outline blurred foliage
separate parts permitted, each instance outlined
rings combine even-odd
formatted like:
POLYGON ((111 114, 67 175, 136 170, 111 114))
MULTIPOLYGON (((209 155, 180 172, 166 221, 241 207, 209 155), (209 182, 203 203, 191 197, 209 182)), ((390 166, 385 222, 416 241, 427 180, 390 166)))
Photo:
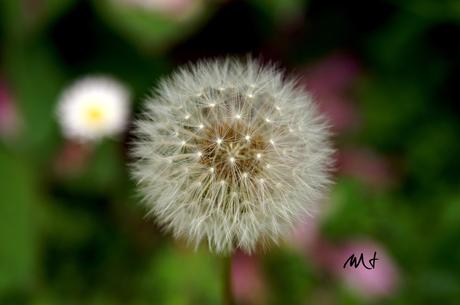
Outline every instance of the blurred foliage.
POLYGON ((276 21, 282 20, 288 18, 292 18, 293 16, 297 16, 302 13, 304 7, 306 6, 307 2, 303 0, 288 0, 284 1, 272 0, 250 0, 251 3, 256 7, 264 14, 270 18, 272 18, 276 21))
POLYGON ((359 127, 336 134, 337 148, 364 147, 377 153, 391 168, 390 186, 372 187, 347 172, 339 171, 321 231, 325 239, 336 243, 363 236, 379 241, 394 259, 400 272, 401 288, 382 300, 362 298, 348 289, 305 254, 286 247, 270 251, 262 257, 269 304, 456 304, 460 298, 460 148, 459 93, 457 75, 460 68, 460 2, 456 0, 381 0, 377 1, 301 0, 252 0, 202 1, 192 13, 181 16, 146 10, 107 0, 1 0, 0 5, 0 77, 18 110, 22 125, 18 136, 12 139, 0 137, 0 304, 56 305, 61 304, 133 305, 162 304, 221 304, 220 269, 218 259, 203 250, 193 251, 165 236, 145 217, 127 172, 129 133, 117 139, 108 139, 92 147, 85 162, 76 170, 68 163, 63 170, 56 164, 68 142, 61 135, 56 122, 55 109, 59 94, 74 79, 92 73, 112 75, 127 84, 133 92, 133 111, 136 115, 141 102, 158 80, 180 64, 206 56, 258 54, 265 60, 276 60, 298 73, 336 52, 351 54, 359 63, 361 72, 347 93, 362 121, 359 127))
POLYGON ((0 163, 2 183, 0 185, 0 192, 2 195, 2 205, 0 205, 0 212, 2 216, 2 220, 0 226, 0 243, 2 247, 0 254, 0 294, 8 293, 6 291, 17 289, 26 291, 32 287, 34 279, 37 275, 38 251, 38 239, 37 230, 38 226, 37 212, 39 208, 39 196, 37 192, 33 174, 27 166, 18 158, 0 150, 0 163))
POLYGON ((93 3, 96 10, 101 16, 106 21, 125 36, 141 47, 162 51, 180 38, 189 35, 198 26, 198 22, 205 22, 205 11, 199 11, 200 16, 183 16, 182 20, 161 13, 127 5, 111 0, 94 0, 93 3))

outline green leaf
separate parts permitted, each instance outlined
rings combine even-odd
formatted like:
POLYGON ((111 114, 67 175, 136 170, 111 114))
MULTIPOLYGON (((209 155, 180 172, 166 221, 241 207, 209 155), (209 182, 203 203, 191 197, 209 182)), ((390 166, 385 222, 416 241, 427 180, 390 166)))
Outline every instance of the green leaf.
POLYGON ((34 34, 41 32, 49 24, 68 9, 77 1, 75 0, 52 0, 30 1, 2 0, 0 3, 0 22, 2 22, 4 27, 6 36, 13 40, 17 41, 18 39, 24 41, 34 34))
POLYGON ((102 142, 96 143, 90 159, 83 174, 75 180, 71 180, 71 186, 75 187, 78 191, 86 191, 95 192, 101 194, 106 194, 115 192, 120 190, 120 183, 124 182, 123 177, 127 176, 125 170, 126 170, 122 155, 121 147, 119 142, 108 140, 103 140, 102 142))
POLYGON ((273 253, 264 260, 264 265, 270 285, 270 293, 273 300, 272 304, 303 304, 309 294, 311 294, 315 279, 313 272, 305 262, 304 258, 295 254, 280 250, 273 253))
POLYGON ((37 221, 36 217, 37 211, 37 200, 38 196, 33 175, 27 167, 19 160, 0 149, 0 214, 2 219, 0 223, 0 294, 6 290, 11 289, 27 289, 34 281, 37 271, 37 221))
POLYGON ((23 119, 25 129, 21 138, 23 147, 30 152, 30 156, 36 160, 45 160, 52 152, 58 140, 58 135, 55 112, 55 108, 58 96, 64 85, 64 77, 51 49, 41 44, 31 42, 29 43, 17 43, 9 45, 5 52, 5 68, 7 72, 7 77, 13 90, 15 100, 18 104, 19 112, 23 119))
POLYGON ((141 47, 157 50, 162 50, 166 48, 182 38, 192 33, 203 20, 204 14, 199 14, 195 17, 182 20, 177 20, 159 13, 126 5, 123 5, 114 1, 102 0, 94 0, 93 3, 96 10, 104 20, 126 38, 141 47))
POLYGON ((157 256, 152 261, 146 273, 141 285, 143 292, 139 295, 145 295, 151 301, 149 304, 156 303, 160 304, 175 305, 210 304, 219 304, 221 289, 221 271, 219 261, 206 251, 190 252, 165 246, 157 256))
POLYGON ((257 8, 265 15, 271 17, 271 19, 280 20, 288 17, 291 18, 303 12, 308 2, 304 0, 250 0, 251 3, 257 8))
POLYGON ((377 78, 363 81, 357 91, 363 118, 365 118, 364 125, 362 129, 362 135, 365 141, 382 149, 389 150, 400 149, 407 144, 407 140, 418 127, 414 122, 427 110, 424 106, 428 96, 417 85, 407 80, 395 79, 377 78))
POLYGON ((407 0, 403 1, 397 0, 392 0, 395 4, 400 6, 418 15, 435 20, 440 21, 444 21, 453 20, 459 22, 460 20, 460 1, 456 0, 407 0))
POLYGON ((375 228, 376 223, 373 217, 373 209, 376 207, 370 203, 370 198, 368 190, 366 190, 364 186, 354 181, 342 178, 342 179, 338 181, 331 195, 331 210, 327 218, 324 222, 324 229, 327 234, 332 237, 340 237, 354 235, 359 235, 370 232, 375 228))

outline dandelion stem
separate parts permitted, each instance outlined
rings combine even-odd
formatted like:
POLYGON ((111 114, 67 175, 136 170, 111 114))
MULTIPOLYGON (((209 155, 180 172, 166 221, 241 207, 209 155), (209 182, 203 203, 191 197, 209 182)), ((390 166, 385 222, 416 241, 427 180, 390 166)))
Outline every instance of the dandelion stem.
POLYGON ((226 305, 235 305, 234 298, 233 300, 232 285, 232 255, 227 255, 229 256, 225 256, 222 258, 223 268, 223 273, 222 271, 223 279, 223 304, 226 305))

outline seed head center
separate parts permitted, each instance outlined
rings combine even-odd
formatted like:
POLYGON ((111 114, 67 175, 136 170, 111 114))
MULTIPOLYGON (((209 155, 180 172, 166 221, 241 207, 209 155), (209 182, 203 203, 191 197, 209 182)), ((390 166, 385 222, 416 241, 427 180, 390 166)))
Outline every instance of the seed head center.
POLYGON ((263 163, 255 156, 265 151, 269 147, 267 141, 260 135, 256 133, 251 135, 248 141, 249 127, 240 121, 237 122, 225 123, 218 122, 203 129, 203 137, 198 139, 196 144, 198 148, 202 153, 199 160, 200 163, 214 169, 214 173, 217 179, 235 183, 242 178, 242 173, 246 173, 251 176, 256 176, 263 168, 263 163))

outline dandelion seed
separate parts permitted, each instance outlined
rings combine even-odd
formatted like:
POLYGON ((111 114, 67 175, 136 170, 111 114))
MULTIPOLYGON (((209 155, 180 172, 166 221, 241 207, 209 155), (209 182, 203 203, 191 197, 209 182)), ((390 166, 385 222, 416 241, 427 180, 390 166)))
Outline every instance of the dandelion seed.
POLYGON ((162 84, 158 90, 158 96, 147 101, 146 114, 138 121, 132 153, 133 159, 133 176, 138 182, 148 208, 157 221, 176 236, 181 236, 196 246, 206 239, 211 250, 218 253, 229 253, 238 248, 250 253, 259 245, 266 245, 276 241, 308 214, 323 197, 328 186, 332 151, 329 142, 328 126, 308 94, 295 87, 294 81, 287 79, 274 67, 263 67, 254 61, 242 62, 230 60, 202 61, 183 69, 162 84), (182 135, 187 135, 187 145, 179 149, 171 143, 168 130, 176 130, 182 135), (190 128, 193 118, 199 118, 203 127, 198 134, 193 134, 190 128), (276 124, 270 124, 274 109, 273 102, 284 111, 277 113, 276 124), (243 109, 251 119, 246 121, 234 109, 243 109), (159 161, 166 157, 181 161, 168 164, 159 161), (184 157, 194 151, 201 153, 197 159, 184 157), (226 107, 216 107, 211 110, 217 98, 226 107), (183 167, 190 169, 186 176, 178 174, 183 167), (220 84, 229 84, 229 90, 220 90, 220 84), (247 94, 247 87, 253 88, 257 95, 247 94), (289 128, 294 125, 303 127, 302 132, 289 128), (191 121, 183 122, 184 111, 191 121), (194 94, 198 91, 205 93, 198 98, 194 94), (202 183, 197 191, 197 181, 202 183))

